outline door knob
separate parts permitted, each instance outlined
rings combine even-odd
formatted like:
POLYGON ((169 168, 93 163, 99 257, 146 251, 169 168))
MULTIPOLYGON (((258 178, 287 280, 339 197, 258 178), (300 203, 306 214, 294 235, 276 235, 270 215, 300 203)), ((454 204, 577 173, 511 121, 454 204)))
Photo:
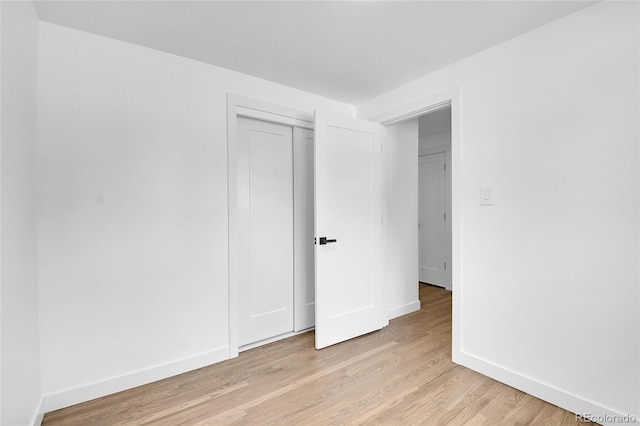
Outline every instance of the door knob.
POLYGON ((324 245, 329 243, 333 243, 337 242, 337 239, 328 239, 325 237, 320 237, 319 245, 324 245))

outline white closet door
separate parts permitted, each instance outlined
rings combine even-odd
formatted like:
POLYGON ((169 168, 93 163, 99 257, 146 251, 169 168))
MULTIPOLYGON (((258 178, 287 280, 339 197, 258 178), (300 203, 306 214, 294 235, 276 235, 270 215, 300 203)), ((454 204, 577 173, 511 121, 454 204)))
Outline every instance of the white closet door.
POLYGON ((316 111, 315 136, 315 222, 317 242, 316 249, 316 348, 322 348, 381 328, 388 323, 388 315, 383 304, 381 266, 381 128, 379 124, 316 111))
POLYGON ((305 330, 315 325, 315 281, 314 258, 314 163, 313 130, 295 127, 294 132, 294 211, 295 235, 295 331, 305 330))
POLYGON ((419 157, 419 281, 444 287, 445 283, 445 213, 445 156, 443 152, 419 157))
POLYGON ((294 243, 293 224, 293 136, 291 127, 242 117, 238 117, 238 166, 239 236, 240 256, 242 267, 239 274, 240 300, 239 346, 245 345, 293 331, 293 257, 294 243))

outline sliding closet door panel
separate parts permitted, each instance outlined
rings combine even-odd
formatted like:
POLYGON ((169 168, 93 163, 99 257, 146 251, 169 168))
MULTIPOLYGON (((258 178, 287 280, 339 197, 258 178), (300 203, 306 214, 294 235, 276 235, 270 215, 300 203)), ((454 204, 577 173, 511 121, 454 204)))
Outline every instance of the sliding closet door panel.
POLYGON ((294 128, 294 158, 295 240, 295 332, 315 326, 315 282, 314 259, 314 192, 313 180, 314 176, 313 161, 313 131, 308 129, 294 128))
POLYGON ((240 293, 240 315, 239 342, 241 346, 293 331, 294 230, 293 207, 293 132, 292 127, 240 117, 238 121, 238 180, 240 247, 242 268, 239 275, 240 293))

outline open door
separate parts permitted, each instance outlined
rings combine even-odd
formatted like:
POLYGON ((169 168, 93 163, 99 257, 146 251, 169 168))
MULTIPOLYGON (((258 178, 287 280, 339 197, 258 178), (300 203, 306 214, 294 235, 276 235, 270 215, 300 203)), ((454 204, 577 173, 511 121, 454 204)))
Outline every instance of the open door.
POLYGON ((381 328, 389 323, 382 292, 381 261, 381 124, 315 111, 315 217, 316 315, 315 328, 316 348, 320 349, 381 328))

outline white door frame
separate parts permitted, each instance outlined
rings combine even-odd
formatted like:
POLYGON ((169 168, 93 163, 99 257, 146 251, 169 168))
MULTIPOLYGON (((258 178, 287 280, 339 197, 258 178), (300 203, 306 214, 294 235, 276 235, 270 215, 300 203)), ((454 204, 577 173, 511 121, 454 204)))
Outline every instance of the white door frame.
MULTIPOLYGON (((461 301, 463 297, 463 281, 460 267, 462 260, 461 242, 462 228, 461 205, 459 193, 460 187, 460 178, 463 172, 461 163, 460 106, 460 88, 456 86, 446 90, 407 104, 401 107, 390 110, 368 119, 379 122, 384 126, 407 120, 451 106, 451 129, 452 133, 451 148, 451 192, 452 256, 451 263, 453 300, 452 331, 452 361, 459 363, 462 355, 461 348, 461 341, 462 333, 460 327, 462 314, 461 309, 461 301)), ((383 271, 384 287, 388 289, 386 266, 388 256, 386 242, 388 213, 385 209, 387 205, 387 200, 383 198, 383 215, 384 219, 383 240, 383 271)), ((387 179, 388 164, 383 160, 383 179, 387 179)), ((382 158, 386 158, 385 152, 382 158)))
POLYGON ((312 112, 302 111, 262 101, 228 93, 227 98, 227 151, 228 193, 228 276, 229 284, 228 289, 229 311, 229 358, 236 358, 239 353, 239 290, 238 273, 241 263, 238 239, 239 232, 237 181, 237 117, 242 116, 297 127, 314 129, 314 116, 312 112))

